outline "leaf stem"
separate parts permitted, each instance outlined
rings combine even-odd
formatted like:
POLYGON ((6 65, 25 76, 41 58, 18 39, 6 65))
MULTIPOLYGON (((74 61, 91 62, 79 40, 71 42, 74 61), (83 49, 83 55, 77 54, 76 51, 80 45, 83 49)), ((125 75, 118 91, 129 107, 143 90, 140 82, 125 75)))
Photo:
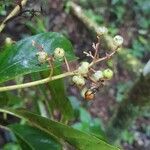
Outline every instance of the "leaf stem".
POLYGON ((70 76, 71 76, 77 73, 76 69, 75 71, 63 73, 63 74, 58 75, 51 77, 47 77, 47 78, 35 81, 21 84, 17 85, 8 86, 0 87, 0 92, 8 91, 13 90, 24 88, 30 87, 42 84, 47 83, 51 81, 63 78, 70 76))

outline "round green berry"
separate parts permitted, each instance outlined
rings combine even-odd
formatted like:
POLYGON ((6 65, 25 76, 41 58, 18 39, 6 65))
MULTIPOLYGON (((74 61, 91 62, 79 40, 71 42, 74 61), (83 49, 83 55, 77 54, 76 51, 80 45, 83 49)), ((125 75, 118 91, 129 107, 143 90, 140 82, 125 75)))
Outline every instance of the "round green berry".
POLYGON ((45 63, 47 61, 48 55, 46 52, 42 51, 41 51, 37 53, 39 63, 40 62, 41 63, 45 63))
POLYGON ((113 71, 110 69, 105 69, 103 72, 103 74, 104 78, 109 79, 111 79, 113 76, 113 71))
POLYGON ((82 62, 80 66, 78 68, 78 73, 82 75, 86 76, 86 75, 88 72, 89 67, 89 63, 87 62, 82 62))
POLYGON ((100 71, 96 71, 92 76, 92 78, 96 81, 98 81, 103 78, 103 72, 99 70, 100 71))
POLYGON ((57 59, 62 60, 64 58, 65 54, 65 53, 64 49, 60 48, 56 48, 54 51, 54 58, 57 59))
POLYGON ((6 37, 5 42, 5 44, 9 45, 13 44, 13 40, 9 37, 6 37))
POLYGON ((113 39, 113 41, 114 45, 119 46, 121 46, 123 43, 123 37, 119 35, 116 35, 113 39))
POLYGON ((85 80, 82 76, 78 75, 76 75, 72 77, 72 80, 76 85, 81 86, 85 85, 85 80))

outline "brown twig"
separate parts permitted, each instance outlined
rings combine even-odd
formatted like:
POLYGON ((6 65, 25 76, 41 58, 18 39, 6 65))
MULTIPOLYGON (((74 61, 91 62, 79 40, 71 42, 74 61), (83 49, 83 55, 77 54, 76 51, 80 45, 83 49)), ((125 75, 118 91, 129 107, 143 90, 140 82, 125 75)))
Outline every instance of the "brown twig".
POLYGON ((97 36, 98 41, 95 45, 94 42, 92 47, 95 49, 94 59, 93 60, 94 62, 97 58, 98 53, 99 49, 100 41, 100 37, 97 36))
POLYGON ((66 57, 64 55, 64 59, 67 69, 67 71, 70 72, 70 67, 66 57))
POLYGON ((115 51, 114 51, 110 54, 106 54, 106 56, 98 59, 94 61, 93 60, 90 64, 90 67, 93 66, 93 65, 105 60, 109 59, 117 52, 115 51))
POLYGON ((86 54, 87 57, 92 57, 90 58, 94 59, 94 57, 91 52, 92 51, 86 52, 85 51, 82 53, 86 54))

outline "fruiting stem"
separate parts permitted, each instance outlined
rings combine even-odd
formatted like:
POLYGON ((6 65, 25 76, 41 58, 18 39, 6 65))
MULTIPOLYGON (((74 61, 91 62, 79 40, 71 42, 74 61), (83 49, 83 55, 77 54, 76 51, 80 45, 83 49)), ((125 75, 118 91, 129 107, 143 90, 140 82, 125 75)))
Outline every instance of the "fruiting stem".
POLYGON ((100 38, 97 36, 98 41, 95 45, 93 42, 93 47, 95 50, 95 52, 93 62, 96 61, 99 49, 100 42, 100 38))
POLYGON ((118 48, 118 47, 110 54, 106 54, 106 56, 98 59, 96 61, 92 61, 89 66, 92 67, 93 65, 105 60, 110 59, 116 52, 118 48))
POLYGON ((104 60, 109 59, 117 52, 115 51, 114 51, 110 54, 106 54, 106 56, 102 58, 99 58, 99 59, 94 62, 97 63, 98 63, 104 60))
POLYGON ((49 77, 52 77, 54 69, 52 61, 49 59, 48 60, 48 61, 50 69, 50 73, 49 77))
POLYGON ((47 83, 51 81, 63 78, 70 76, 74 76, 72 75, 76 74, 77 71, 75 69, 75 71, 63 73, 64 74, 57 75, 52 77, 48 77, 44 79, 39 80, 27 83, 16 85, 1 87, 0 88, 0 92, 14 90, 24 88, 30 87, 42 84, 47 83))
MULTIPOLYGON (((71 71, 58 75, 54 76, 50 76, 44 79, 43 79, 36 81, 31 82, 17 85, 8 86, 0 87, 0 92, 14 90, 24 88, 30 87, 42 84, 47 83, 51 81, 56 80, 62 78, 69 77, 67 76, 72 76, 78 73, 78 71, 76 70, 74 71, 71 72, 71 71)), ((110 54, 108 54, 104 57, 100 58, 97 60, 93 62, 93 60, 90 64, 90 68, 97 63, 98 63, 111 57, 116 53, 116 50, 115 50, 110 54)), ((69 67, 68 69, 70 69, 69 67)))
POLYGON ((84 51, 83 53, 87 55, 85 56, 92 57, 90 58, 94 59, 94 57, 91 52, 92 51, 86 52, 84 51))
POLYGON ((91 71, 95 73, 97 71, 92 68, 90 68, 91 71))
POLYGON ((67 71, 70 72, 70 67, 66 57, 64 55, 64 59, 67 69, 67 71))

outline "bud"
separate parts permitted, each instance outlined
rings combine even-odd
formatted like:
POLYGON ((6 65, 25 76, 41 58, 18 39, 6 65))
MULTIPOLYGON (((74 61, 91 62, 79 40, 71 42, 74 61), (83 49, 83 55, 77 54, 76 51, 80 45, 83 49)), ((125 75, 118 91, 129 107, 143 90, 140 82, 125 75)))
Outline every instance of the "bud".
POLYGON ((119 46, 121 46, 123 43, 123 37, 119 35, 116 35, 113 39, 113 41, 114 45, 119 46))
POLYGON ((98 36, 100 36, 107 33, 108 31, 109 30, 105 27, 104 26, 97 28, 97 32, 96 30, 98 36))
POLYGON ((89 67, 89 63, 87 62, 82 62, 80 66, 78 68, 78 73, 82 75, 86 75, 88 72, 89 67))
POLYGON ((100 71, 96 71, 92 76, 92 80, 93 79, 96 81, 98 81, 104 77, 103 74, 103 72, 99 70, 100 71))
POLYGON ((85 80, 82 76, 78 75, 74 75, 76 76, 73 76, 72 80, 76 85, 81 86, 85 85, 85 80))
POLYGON ((56 48, 54 51, 54 58, 57 59, 62 60, 64 58, 65 54, 65 53, 64 49, 60 48, 56 48))
POLYGON ((113 76, 113 71, 110 69, 105 69, 103 72, 103 74, 104 78, 109 79, 111 79, 113 76))
POLYGON ((37 53, 38 57, 38 61, 41 63, 45 63, 47 61, 48 55, 46 52, 42 51, 41 51, 37 53))

